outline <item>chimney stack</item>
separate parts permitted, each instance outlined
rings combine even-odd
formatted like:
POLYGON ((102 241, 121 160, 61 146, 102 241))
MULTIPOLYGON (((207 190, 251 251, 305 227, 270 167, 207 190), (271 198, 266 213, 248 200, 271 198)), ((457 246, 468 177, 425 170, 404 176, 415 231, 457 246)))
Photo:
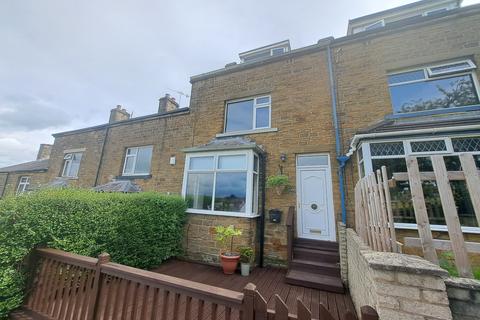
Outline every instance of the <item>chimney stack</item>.
POLYGON ((52 146, 51 144, 40 144, 39 150, 37 155, 37 159, 35 160, 40 160, 49 159, 51 154, 52 146))
POLYGON ((116 108, 115 108, 110 111, 110 114, 109 123, 126 120, 130 119, 130 115, 121 105, 117 105, 116 108))
POLYGON ((180 105, 176 102, 175 98, 171 97, 170 94, 165 94, 165 96, 159 99, 159 104, 158 113, 161 114, 173 111, 178 109, 180 105))

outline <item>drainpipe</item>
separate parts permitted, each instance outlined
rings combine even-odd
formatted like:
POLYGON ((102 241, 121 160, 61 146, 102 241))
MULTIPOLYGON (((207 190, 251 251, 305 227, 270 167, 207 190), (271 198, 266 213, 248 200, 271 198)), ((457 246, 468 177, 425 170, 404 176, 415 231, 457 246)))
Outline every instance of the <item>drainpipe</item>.
POLYGON ((9 172, 6 173, 5 183, 3 187, 2 194, 1 193, 0 198, 3 198, 6 192, 6 189, 9 177, 9 172))
POLYGON ((339 189, 341 202, 341 206, 342 222, 346 225, 346 204, 345 195, 344 176, 344 172, 346 163, 349 159, 349 156, 345 155, 342 155, 341 134, 339 126, 337 111, 337 97, 336 86, 334 78, 334 71, 333 67, 331 49, 330 44, 327 47, 327 55, 328 63, 329 79, 331 99, 332 117, 334 128, 335 134, 336 156, 339 165, 338 169, 339 189))
POLYGON ((110 128, 110 126, 107 126, 105 134, 103 141, 101 150, 100 157, 96 174, 95 179, 94 186, 97 186, 98 184, 99 177, 101 168, 103 164, 103 162, 105 147, 107 141, 110 128))
POLYGON ((259 190, 261 190, 261 196, 259 212, 260 213, 259 224, 260 224, 259 229, 260 233, 259 238, 259 266, 262 267, 264 266, 264 252, 265 230, 265 213, 266 215, 265 209, 266 197, 265 192, 266 192, 265 188, 266 172, 266 154, 258 154, 260 163, 260 173, 259 190))

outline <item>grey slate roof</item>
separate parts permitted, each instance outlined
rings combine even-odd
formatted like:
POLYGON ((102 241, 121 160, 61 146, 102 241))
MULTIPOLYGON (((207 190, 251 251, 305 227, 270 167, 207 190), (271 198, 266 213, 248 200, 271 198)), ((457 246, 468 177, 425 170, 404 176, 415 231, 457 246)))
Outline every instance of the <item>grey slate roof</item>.
POLYGON ((60 177, 56 177, 54 180, 42 186, 42 188, 64 188, 68 187, 69 183, 69 179, 67 178, 60 177))
POLYGON ((43 159, 45 160, 39 160, 27 162, 10 166, 2 168, 0 168, 0 173, 22 172, 27 172, 44 171, 48 170, 49 160, 47 159, 43 159))
POLYGON ((125 193, 140 192, 141 188, 137 185, 130 181, 126 180, 122 180, 120 181, 113 181, 106 183, 107 184, 97 186, 93 188, 92 189, 99 192, 121 192, 125 193))
POLYGON ((257 144, 253 141, 248 138, 244 137, 226 137, 224 138, 215 138, 206 144, 194 147, 188 148, 181 150, 187 153, 194 152, 216 151, 225 150, 237 150, 252 149, 259 153, 264 153, 263 147, 257 144))
POLYGON ((390 119, 385 119, 378 122, 373 125, 358 131, 357 134, 362 134, 386 132, 415 130, 418 129, 423 129, 459 126, 480 125, 480 112, 475 112, 469 111, 471 112, 432 116, 434 115, 424 116, 418 116, 406 118, 390 119))

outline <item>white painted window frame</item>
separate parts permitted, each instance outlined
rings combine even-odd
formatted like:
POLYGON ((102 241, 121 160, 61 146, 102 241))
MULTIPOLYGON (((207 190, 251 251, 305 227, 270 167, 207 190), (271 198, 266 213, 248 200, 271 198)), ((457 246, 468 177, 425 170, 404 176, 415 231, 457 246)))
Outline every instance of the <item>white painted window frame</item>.
MULTIPOLYGON (((477 97, 480 101, 480 83, 478 79, 477 75, 475 71, 476 65, 469 59, 464 59, 460 60, 456 60, 448 63, 427 65, 423 67, 411 68, 393 72, 387 74, 387 77, 394 75, 415 71, 423 70, 424 74, 424 79, 415 80, 402 82, 391 84, 388 83, 388 87, 400 86, 413 83, 424 82, 432 81, 441 79, 450 78, 458 76, 469 75, 471 76, 477 97), (473 66, 470 70, 445 73, 433 76, 429 76, 429 68, 439 67, 440 66, 458 63, 463 62, 469 62, 473 66)), ((423 111, 409 112, 408 114, 413 114, 418 113, 423 111)), ((463 106, 453 107, 452 109, 459 108, 463 106)), ((392 108, 393 110, 393 103, 392 108)))
MULTIPOLYGON (((450 156, 458 155, 465 152, 455 152, 453 149, 452 138, 458 138, 479 137, 479 134, 470 134, 466 135, 453 135, 440 137, 430 138, 395 139, 366 140, 358 147, 361 148, 363 155, 363 161, 365 173, 367 175, 373 172, 373 168, 372 159, 397 159, 405 158, 409 155, 420 156, 428 156, 439 153, 450 156), (370 143, 400 142, 398 141, 403 141, 405 154, 404 155, 384 156, 371 156, 370 149, 370 143), (447 151, 437 152, 412 153, 411 151, 410 142, 415 141, 431 141, 434 140, 445 140, 447 151)), ((418 228, 416 224, 406 223, 395 223, 395 228, 402 229, 417 230, 418 228)), ((462 226, 461 228, 464 233, 480 234, 480 227, 474 227, 462 226)), ((448 231, 448 230, 446 225, 430 225, 432 231, 448 231)), ((468 152, 469 154, 476 155, 480 155, 480 151, 473 152, 468 152)), ((359 178, 362 178, 359 170, 359 178)))
POLYGON ((152 152, 151 157, 153 157, 153 146, 151 145, 147 145, 145 146, 130 147, 125 150, 125 157, 122 172, 122 176, 142 176, 149 175, 151 172, 151 158, 150 161, 150 165, 149 172, 141 173, 135 173, 135 169, 137 160, 137 157, 139 149, 146 148, 151 148, 152 152), (127 161, 129 158, 133 158, 133 161, 132 172, 126 172, 126 167, 127 161), (128 154, 129 149, 130 150, 135 150, 135 154, 128 154))
POLYGON ((78 173, 80 169, 81 160, 83 159, 83 152, 73 152, 69 153, 65 153, 64 156, 64 164, 62 172, 62 177, 67 178, 76 178, 78 177, 78 173), (74 158, 76 154, 80 154, 80 157, 78 169, 76 173, 72 175, 70 172, 72 163, 74 158))
POLYGON ((271 129, 271 110, 272 100, 271 95, 261 95, 257 96, 232 100, 226 101, 225 105, 224 126, 224 130, 223 135, 234 135, 238 133, 244 134, 251 133, 258 131, 262 131, 271 129), (252 129, 241 130, 235 131, 227 131, 227 122, 228 110, 229 104, 246 101, 251 101, 249 100, 253 100, 253 108, 252 125, 252 129), (256 116, 257 110, 262 108, 268 108, 268 113, 269 119, 268 126, 262 127, 256 127, 256 116), (269 103, 257 103, 257 100, 263 98, 269 98, 269 103))
MULTIPOLYGON (((188 173, 213 173, 212 210, 188 208, 187 212, 191 213, 211 215, 228 216, 237 217, 254 218, 259 216, 259 213, 253 210, 253 184, 254 172, 253 168, 254 164, 254 157, 259 155, 252 150, 237 150, 235 151, 222 151, 202 152, 188 153, 186 156, 183 179, 182 190, 182 195, 185 200, 186 196, 188 177, 188 173), (218 172, 247 172, 246 187, 245 212, 214 211, 214 205, 216 189, 216 176, 218 172), (236 169, 218 169, 218 158, 225 155, 246 155, 246 167, 244 170, 236 169), (190 162, 192 158, 201 157, 210 157, 214 157, 214 169, 210 170, 190 170, 190 162)), ((258 203, 259 186, 257 187, 256 198, 258 203)), ((257 186, 259 182, 259 176, 260 172, 257 172, 257 186)), ((260 170, 260 161, 258 170, 260 170)))
POLYGON ((385 20, 383 19, 381 19, 379 20, 364 26, 363 28, 363 32, 364 31, 374 30, 378 28, 370 29, 368 29, 377 24, 381 24, 381 27, 385 27, 385 20))
POLYGON ((18 195, 23 193, 28 190, 27 189, 30 184, 31 178, 30 176, 21 176, 18 183, 16 194, 18 195), (25 182, 24 180, 25 178, 25 182))

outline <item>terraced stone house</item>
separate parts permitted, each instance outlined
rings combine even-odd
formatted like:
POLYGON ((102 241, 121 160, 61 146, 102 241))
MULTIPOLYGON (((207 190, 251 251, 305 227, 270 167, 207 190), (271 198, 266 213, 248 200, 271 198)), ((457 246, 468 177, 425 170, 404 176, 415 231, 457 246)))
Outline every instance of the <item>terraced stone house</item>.
MULTIPOLYGON (((337 222, 354 225, 353 186, 359 178, 383 165, 396 172, 406 172, 405 157, 409 155, 426 156, 433 154, 449 155, 448 167, 459 167, 458 153, 473 153, 480 169, 480 85, 478 81, 480 57, 480 5, 461 7, 460 0, 424 0, 414 3, 350 20, 347 35, 339 38, 325 38, 310 46, 292 49, 288 40, 279 42, 239 54, 239 63, 229 63, 223 68, 191 77, 191 100, 188 108, 182 108, 168 95, 160 99, 157 113, 134 118, 120 106, 111 110, 109 122, 97 126, 53 134, 55 139, 48 162, 41 171, 20 171, 28 164, 1 169, 0 177, 9 175, 1 193, 5 195, 28 190, 24 185, 45 184, 60 179, 69 185, 90 188, 121 181, 147 190, 184 195, 189 204, 184 244, 187 259, 216 263, 218 253, 212 230, 215 225, 234 225, 244 231, 237 244, 255 246, 258 264, 284 264, 287 256, 287 233, 286 218, 289 207, 295 207, 296 236, 301 239, 337 242, 337 222), (280 194, 265 187, 265 177, 281 174, 289 176, 291 188, 280 194), (281 219, 273 219, 272 208, 282 211, 281 219)), ((415 235, 417 231, 407 182, 402 182, 392 192, 397 233, 403 237, 415 235)), ((456 199, 463 231, 468 239, 478 241, 480 232, 470 201, 462 197, 464 185, 459 183, 455 187, 456 199)), ((428 211, 436 238, 447 237, 445 221, 436 197, 436 185, 432 183, 426 197, 430 204, 428 211)), ((422 170, 431 170, 431 163, 425 158, 422 170)))

